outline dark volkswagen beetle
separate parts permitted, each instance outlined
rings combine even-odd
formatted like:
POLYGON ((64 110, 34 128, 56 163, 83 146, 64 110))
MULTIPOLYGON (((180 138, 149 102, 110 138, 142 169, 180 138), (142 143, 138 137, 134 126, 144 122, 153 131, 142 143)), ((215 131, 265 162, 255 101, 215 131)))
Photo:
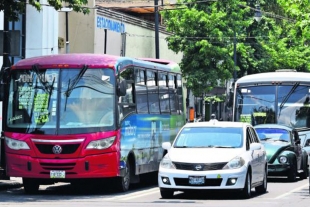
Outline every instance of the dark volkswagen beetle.
POLYGON ((300 142, 299 134, 297 129, 290 127, 278 124, 261 124, 254 127, 261 141, 264 145, 266 150, 268 162, 268 175, 273 176, 287 176, 288 180, 292 182, 296 181, 296 177, 298 176, 302 179, 306 179, 309 173, 308 168, 308 155, 306 151, 301 147, 300 142))

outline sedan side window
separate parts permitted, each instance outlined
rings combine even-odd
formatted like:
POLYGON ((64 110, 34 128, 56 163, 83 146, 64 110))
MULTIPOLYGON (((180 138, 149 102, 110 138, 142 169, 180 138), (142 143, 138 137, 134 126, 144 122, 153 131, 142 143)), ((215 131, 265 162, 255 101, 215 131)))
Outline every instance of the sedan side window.
POLYGON ((258 134, 254 132, 256 131, 252 128, 250 128, 250 129, 252 136, 252 140, 256 143, 260 143, 259 139, 257 135, 258 134))

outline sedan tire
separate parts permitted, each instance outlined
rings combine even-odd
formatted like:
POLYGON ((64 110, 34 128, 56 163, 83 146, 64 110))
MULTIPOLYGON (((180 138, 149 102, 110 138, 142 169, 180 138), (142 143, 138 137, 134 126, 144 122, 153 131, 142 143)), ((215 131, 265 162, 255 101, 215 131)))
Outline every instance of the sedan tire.
POLYGON ((267 170, 265 170, 264 177, 262 185, 256 187, 255 190, 256 192, 261 194, 266 193, 267 189, 267 170))
POLYGON ((251 197, 251 178, 250 173, 248 170, 246 177, 244 187, 242 190, 241 195, 242 198, 247 199, 251 197))
POLYGON ((169 190, 160 188, 160 193, 162 198, 164 199, 168 199, 173 198, 174 192, 173 190, 169 190))

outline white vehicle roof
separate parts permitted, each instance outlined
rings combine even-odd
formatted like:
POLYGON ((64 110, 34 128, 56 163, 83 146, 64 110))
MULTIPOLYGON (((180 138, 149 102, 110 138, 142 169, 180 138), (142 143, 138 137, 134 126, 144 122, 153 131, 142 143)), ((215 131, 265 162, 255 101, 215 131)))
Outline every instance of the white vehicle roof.
POLYGON ((240 128, 246 126, 251 126, 251 124, 242 122, 238 122, 220 121, 212 122, 214 121, 209 121, 207 122, 196 122, 186 123, 184 127, 235 127, 240 128))
POLYGON ((262 82, 281 81, 288 81, 293 82, 291 81, 306 82, 310 82, 310 73, 300 72, 269 72, 265 73, 261 73, 244 76, 242 78, 238 79, 236 83, 245 83, 262 82))

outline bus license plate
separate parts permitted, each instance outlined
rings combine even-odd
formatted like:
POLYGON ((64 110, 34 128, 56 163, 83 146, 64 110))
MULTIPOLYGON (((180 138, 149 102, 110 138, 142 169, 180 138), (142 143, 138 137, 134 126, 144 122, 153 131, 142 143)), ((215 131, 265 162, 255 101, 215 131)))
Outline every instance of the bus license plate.
POLYGON ((50 171, 50 178, 65 178, 65 171, 61 171, 54 170, 50 171))
POLYGON ((189 176, 189 184, 194 185, 203 185, 205 182, 205 177, 203 176, 189 176))

